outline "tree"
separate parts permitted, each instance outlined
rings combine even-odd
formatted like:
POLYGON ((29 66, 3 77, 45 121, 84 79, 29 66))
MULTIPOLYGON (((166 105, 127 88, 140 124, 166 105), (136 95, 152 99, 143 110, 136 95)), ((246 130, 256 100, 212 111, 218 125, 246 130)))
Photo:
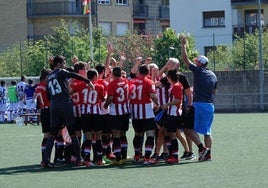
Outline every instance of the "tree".
MULTIPOLYGON (((180 55, 181 51, 181 47, 179 37, 181 34, 185 35, 185 33, 180 33, 178 36, 173 29, 169 28, 167 28, 164 32, 156 37, 154 41, 153 59, 155 59, 156 63, 161 67, 165 64, 170 57, 175 57, 179 59, 181 61, 180 55)), ((192 37, 188 35, 189 44, 188 48, 187 48, 190 59, 192 59, 197 56, 198 52, 194 50, 194 41, 192 37)))

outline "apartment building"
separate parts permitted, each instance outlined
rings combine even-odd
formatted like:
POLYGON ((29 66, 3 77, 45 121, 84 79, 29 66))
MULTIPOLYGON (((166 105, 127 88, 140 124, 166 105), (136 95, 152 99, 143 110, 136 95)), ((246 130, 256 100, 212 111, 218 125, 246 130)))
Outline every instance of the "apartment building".
MULTIPOLYGON (((88 15, 83 14, 83 0, 6 0, 0 2, 0 8, 1 16, 0 23, 2 26, 0 32, 0 52, 17 42, 24 41, 28 39, 41 39, 48 34, 53 34, 52 27, 57 26, 62 18, 67 22, 72 23, 75 19, 85 27, 89 27, 89 19, 88 15)), ((91 0, 91 14, 93 26, 101 26, 104 30, 106 35, 120 36, 124 35, 127 31, 136 32, 140 34, 156 34, 163 31, 167 27, 169 27, 169 0, 91 0)), ((72 32, 72 26, 70 26, 70 32, 72 32)))
MULTIPOLYGON (((188 32, 196 39, 196 48, 200 53, 205 54, 215 46, 223 44, 232 44, 236 34, 242 36, 244 32, 251 33, 258 27, 258 1, 254 0, 204 0, 200 1, 192 0, 170 0, 170 26, 178 32, 188 32)), ((268 0, 261 0, 261 22, 264 27, 268 24, 268 0)))

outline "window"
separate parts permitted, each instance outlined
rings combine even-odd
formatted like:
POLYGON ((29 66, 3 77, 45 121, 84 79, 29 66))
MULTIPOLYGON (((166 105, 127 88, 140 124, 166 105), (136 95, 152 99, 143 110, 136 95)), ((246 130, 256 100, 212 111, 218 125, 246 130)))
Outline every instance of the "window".
POLYGON ((108 36, 112 34, 112 27, 110 22, 99 22, 99 25, 103 30, 105 36, 108 36))
POLYGON ((128 4, 128 0, 116 0, 116 4, 119 5, 127 5, 128 4))
POLYGON ((98 0, 98 4, 110 4, 110 0, 98 0))
POLYGON ((203 27, 221 27, 225 26, 225 15, 224 11, 211 11, 209 12, 203 12, 203 27))
POLYGON ((128 23, 117 23, 117 29, 116 27, 117 30, 116 35, 118 36, 122 36, 126 34, 128 30, 128 23))
POLYGON ((134 23, 134 30, 138 35, 143 34, 141 35, 145 35, 145 23, 134 23))
MULTIPOLYGON (((245 13, 245 20, 246 26, 257 26, 258 24, 258 10, 246 10, 245 13)), ((263 14, 263 10, 261 10, 261 23, 263 26, 263 19, 264 15, 263 14)))

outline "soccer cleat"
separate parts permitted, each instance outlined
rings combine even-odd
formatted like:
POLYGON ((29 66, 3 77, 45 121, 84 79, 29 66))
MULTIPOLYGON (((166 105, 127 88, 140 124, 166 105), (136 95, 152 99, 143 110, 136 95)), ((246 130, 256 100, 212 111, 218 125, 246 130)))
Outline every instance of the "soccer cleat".
POLYGON ((173 156, 170 157, 170 158, 166 160, 167 163, 172 164, 179 163, 179 160, 173 156))
POLYGON ((93 163, 89 161, 85 161, 84 164, 86 167, 93 167, 95 165, 93 163))
POLYGON ((135 155, 133 159, 134 159, 134 161, 138 162, 140 159, 140 155, 135 155))
POLYGON ((103 166, 104 164, 103 160, 98 160, 97 163, 98 166, 103 166))
POLYGON ((54 164, 49 162, 47 163, 44 162, 42 165, 43 168, 54 168, 54 164))
POLYGON ((58 158, 54 159, 54 164, 65 164, 66 162, 64 158, 60 159, 62 158, 58 158))
POLYGON ((183 155, 179 158, 182 160, 183 160, 187 158, 189 152, 184 151, 183 155))
POLYGON ((155 153, 150 157, 153 159, 157 159, 159 156, 159 154, 155 153))
POLYGON ((83 160, 79 160, 75 162, 74 165, 77 166, 84 166, 84 161, 83 160))
POLYGON ((199 150, 199 156, 198 160, 200 161, 204 161, 207 155, 210 153, 209 149, 204 147, 204 148, 201 149, 203 150, 199 150))
POLYGON ((192 160, 196 158, 195 154, 192 152, 188 152, 187 156, 186 156, 185 160, 192 160))
POLYGON ((143 164, 146 165, 150 165, 155 164, 158 162, 154 159, 150 158, 148 159, 144 159, 144 160, 143 164))
POLYGON ((162 160, 166 161, 169 157, 169 154, 165 152, 161 153, 161 154, 158 159, 158 160, 162 160))
POLYGON ((205 160, 203 161, 211 161, 212 159, 211 155, 211 151, 209 150, 208 154, 205 156, 205 160))
POLYGON ((112 161, 116 159, 116 156, 112 153, 108 154, 107 153, 106 158, 112 161))
POLYGON ((103 162, 104 160, 105 164, 109 164, 112 163, 112 160, 109 159, 105 156, 103 156, 103 162))

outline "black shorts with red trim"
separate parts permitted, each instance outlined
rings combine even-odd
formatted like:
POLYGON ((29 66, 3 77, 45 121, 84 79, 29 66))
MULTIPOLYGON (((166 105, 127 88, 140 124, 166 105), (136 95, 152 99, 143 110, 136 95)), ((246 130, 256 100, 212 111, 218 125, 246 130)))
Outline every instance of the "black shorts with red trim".
POLYGON ((101 119, 101 115, 97 114, 82 114, 81 117, 82 125, 82 129, 84 133, 87 132, 98 132, 103 130, 102 124, 100 123, 101 119))
POLYGON ((129 120, 130 114, 125 114, 123 115, 118 115, 112 116, 112 115, 110 116, 111 124, 111 129, 116 130, 124 131, 128 131, 129 127, 129 120))

